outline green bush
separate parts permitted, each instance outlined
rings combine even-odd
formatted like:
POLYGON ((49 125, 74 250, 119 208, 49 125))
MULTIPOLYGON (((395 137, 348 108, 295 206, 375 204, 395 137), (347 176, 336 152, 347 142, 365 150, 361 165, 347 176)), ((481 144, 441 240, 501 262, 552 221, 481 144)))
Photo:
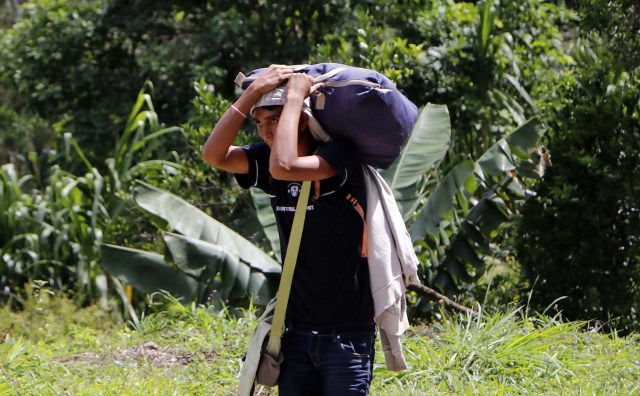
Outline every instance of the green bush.
POLYGON ((537 113, 537 106, 534 93, 554 88, 546 82, 545 74, 560 72, 568 60, 563 53, 561 28, 572 15, 563 8, 540 0, 521 1, 482 1, 475 4, 450 0, 433 0, 429 6, 409 24, 406 35, 411 42, 424 45, 423 54, 415 65, 414 70, 406 85, 407 94, 419 103, 445 103, 451 110, 453 134, 451 156, 469 155, 476 160, 494 142, 502 137, 505 133, 537 113))
POLYGON ((91 159, 104 157, 104 141, 113 141, 117 135, 116 125, 122 125, 129 104, 122 97, 134 97, 136 89, 142 85, 144 76, 138 76, 136 81, 130 78, 131 67, 123 67, 121 62, 126 62, 131 58, 120 49, 122 42, 109 42, 108 38, 100 32, 101 1, 46 0, 24 4, 22 17, 14 26, 3 34, 0 40, 0 50, 3 54, 0 64, 0 75, 4 84, 11 88, 11 103, 29 114, 36 114, 51 123, 64 122, 75 134, 91 159))
MULTIPOLYGON (((312 49, 341 19, 350 17, 349 1, 255 2, 247 0, 168 3, 145 0, 128 1, 120 0, 44 0, 25 2, 21 19, 0 36, 0 84, 8 88, 8 103, 28 114, 36 114, 51 124, 62 123, 65 131, 72 132, 91 161, 101 164, 110 154, 103 142, 115 140, 124 126, 129 100, 146 79, 152 81, 156 87, 155 103, 165 122, 175 126, 186 122, 191 108, 192 84, 202 76, 217 87, 218 92, 227 97, 235 96, 234 76, 241 71, 245 72, 274 62, 295 64, 307 62, 312 49)), ((170 143, 181 152, 185 149, 180 139, 170 143)))
POLYGON ((548 146, 552 153, 553 164, 538 192, 538 197, 525 205, 518 233, 517 252, 533 290, 532 302, 536 308, 542 309, 559 297, 568 297, 557 303, 557 309, 570 319, 595 319, 606 322, 608 326, 626 330, 640 329, 636 311, 640 305, 640 193, 637 180, 640 168, 640 77, 617 71, 601 42, 594 46, 580 41, 576 47, 576 58, 579 62, 575 72, 557 79, 558 92, 548 98, 544 111, 550 128, 548 146))
POLYGON ((81 303, 99 300, 105 305, 109 292, 108 279, 98 264, 100 257, 100 245, 104 237, 103 233, 117 228, 119 224, 111 219, 128 219, 128 236, 136 235, 138 240, 145 238, 140 231, 140 224, 129 200, 128 190, 132 179, 142 174, 160 169, 178 168, 175 164, 155 158, 154 148, 165 135, 182 130, 174 127, 165 128, 159 122, 146 87, 139 94, 131 112, 121 138, 115 146, 114 156, 105 161, 106 172, 102 173, 89 161, 77 142, 70 133, 62 134, 61 153, 45 158, 47 175, 22 174, 13 164, 4 164, 0 170, 0 269, 0 287, 6 298, 24 292, 24 286, 31 280, 45 281, 50 287, 60 290, 73 290, 81 303), (71 163, 83 170, 77 175, 64 169, 64 164, 71 163), (58 165, 52 162, 65 158, 58 165))

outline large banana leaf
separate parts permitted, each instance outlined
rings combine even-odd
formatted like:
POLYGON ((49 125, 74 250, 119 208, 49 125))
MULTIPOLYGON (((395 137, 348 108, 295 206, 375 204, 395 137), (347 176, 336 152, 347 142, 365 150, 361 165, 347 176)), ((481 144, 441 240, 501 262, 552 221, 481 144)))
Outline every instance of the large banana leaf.
POLYGON ((279 264, 256 246, 246 239, 184 200, 168 192, 137 180, 135 188, 135 199, 138 205, 152 214, 165 220, 172 229, 186 236, 221 246, 237 256, 251 267, 264 273, 280 273, 281 269, 279 264))
POLYGON ((446 105, 427 104, 422 110, 405 147, 398 159, 386 170, 380 172, 387 182, 392 190, 405 221, 409 218, 425 195, 420 189, 420 182, 431 168, 444 157, 450 144, 451 128, 449 113, 446 105))
POLYGON ((164 290, 177 297, 181 297, 186 301, 193 301, 199 288, 198 281, 177 269, 168 265, 162 255, 150 252, 118 246, 107 244, 102 244, 102 265, 104 269, 125 283, 133 285, 137 289, 147 294, 164 290))
MULTIPOLYGON (((540 121, 534 118, 528 121, 509 135, 501 139, 493 145, 474 163, 469 160, 464 161, 452 169, 443 179, 432 193, 424 207, 419 212, 410 232, 413 241, 421 239, 427 234, 435 234, 442 217, 454 209, 454 199, 458 193, 465 193, 469 196, 474 193, 478 185, 471 177, 472 173, 481 183, 486 183, 489 176, 494 177, 508 171, 515 170, 519 159, 529 156, 532 149, 544 133, 544 128, 540 121)), ((457 204, 466 205, 466 199, 458 200, 457 204)), ((462 209, 466 213, 466 207, 462 209)))
POLYGON ((472 160, 465 160, 454 167, 443 179, 432 193, 426 203, 419 212, 413 225, 410 230, 411 237, 414 242, 423 238, 427 234, 434 234, 438 232, 438 227, 445 215, 455 209, 454 198, 457 194, 468 194, 469 191, 475 191, 477 185, 476 180, 473 176, 474 164, 472 160))
POLYGON ((250 296, 256 305, 266 305, 274 293, 274 287, 263 273, 253 270, 237 256, 223 247, 199 240, 172 233, 165 233, 164 238, 166 248, 164 257, 158 254, 140 250, 105 244, 102 246, 103 258, 103 268, 122 281, 145 293, 151 293, 163 290, 178 297, 182 297, 185 302, 202 302, 209 301, 213 298, 217 301, 227 301, 231 298, 246 298, 250 296))
POLYGON ((545 132, 544 126, 537 118, 533 118, 522 125, 510 134, 501 139, 489 148, 476 162, 476 176, 482 180, 485 180, 485 175, 495 177, 502 173, 516 169, 518 159, 526 158, 530 156, 530 152, 536 145, 545 132))
POLYGON ((244 298, 250 295, 254 303, 258 305, 266 305, 275 292, 275 285, 270 283, 267 277, 261 272, 253 270, 236 255, 224 247, 200 240, 171 233, 165 233, 164 238, 167 250, 165 254, 167 259, 172 262, 185 273, 196 278, 201 284, 206 285, 212 284, 217 290, 217 296, 219 300, 225 301, 231 298, 244 298))
POLYGON ((497 231, 501 224, 508 220, 512 213, 507 207, 503 199, 498 196, 495 191, 490 190, 474 205, 465 218, 465 222, 470 224, 488 240, 497 236, 497 231))
POLYGON ((117 278, 143 292, 148 293, 165 290, 188 301, 207 302, 227 302, 231 299, 252 299, 257 305, 265 305, 273 295, 280 265, 250 242, 177 196, 138 180, 135 187, 135 198, 138 205, 164 221, 174 230, 184 234, 164 233, 165 257, 153 253, 110 245, 103 245, 103 267, 117 278), (269 278, 270 273, 277 276, 269 278))
POLYGON ((271 206, 270 197, 260 189, 252 188, 250 191, 259 222, 262 226, 264 232, 271 245, 273 252, 277 259, 281 261, 279 234, 277 228, 276 219, 271 206))

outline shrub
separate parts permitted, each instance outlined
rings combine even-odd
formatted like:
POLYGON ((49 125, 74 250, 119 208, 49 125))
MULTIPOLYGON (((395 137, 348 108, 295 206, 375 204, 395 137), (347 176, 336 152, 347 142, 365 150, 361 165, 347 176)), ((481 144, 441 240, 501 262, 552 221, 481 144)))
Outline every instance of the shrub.
POLYGON ((543 308, 561 295, 568 297, 558 302, 557 308, 570 319, 596 319, 608 322, 609 326, 627 330, 639 328, 636 310, 640 303, 640 193, 637 180, 640 169, 640 96, 638 76, 616 72, 602 45, 588 46, 583 42, 576 47, 576 58, 579 64, 575 72, 557 80, 558 96, 549 98, 548 105, 544 108, 550 129, 548 146, 553 154, 553 166, 538 191, 538 197, 524 205, 516 250, 531 284, 535 283, 532 302, 538 308, 543 308))

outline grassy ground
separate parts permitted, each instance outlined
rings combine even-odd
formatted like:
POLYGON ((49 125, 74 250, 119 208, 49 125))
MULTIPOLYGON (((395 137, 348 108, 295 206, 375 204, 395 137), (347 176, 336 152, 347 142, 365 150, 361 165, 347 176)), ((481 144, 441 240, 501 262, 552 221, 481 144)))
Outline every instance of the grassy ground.
MULTIPOLYGON (((243 319, 233 319, 222 313, 209 312, 205 309, 171 304, 166 311, 143 318, 138 326, 118 324, 96 307, 76 310, 71 302, 42 290, 36 293, 23 312, 16 313, 0 307, 0 396, 13 395, 235 395, 240 361, 255 323, 255 316, 250 313, 243 319)), ((625 395, 640 394, 640 338, 636 336, 623 338, 586 330, 583 323, 560 323, 548 318, 522 319, 521 311, 513 309, 503 313, 487 315, 481 320, 452 316, 432 327, 413 327, 404 339, 404 350, 411 369, 398 373, 386 371, 382 354, 378 350, 371 395, 625 395)), ((257 394, 278 394, 275 390, 263 388, 257 394)))

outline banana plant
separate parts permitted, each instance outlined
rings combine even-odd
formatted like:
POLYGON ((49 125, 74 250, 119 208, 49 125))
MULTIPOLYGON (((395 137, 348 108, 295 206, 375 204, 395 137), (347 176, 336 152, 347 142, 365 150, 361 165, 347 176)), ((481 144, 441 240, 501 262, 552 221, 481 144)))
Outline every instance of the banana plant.
POLYGON ((176 195, 141 181, 136 181, 134 192, 135 202, 152 216, 161 230, 170 230, 174 232, 163 231, 164 255, 126 247, 104 244, 102 250, 102 265, 105 270, 120 280, 145 293, 150 293, 163 290, 182 298, 184 302, 211 303, 218 307, 225 305, 245 306, 250 302, 264 307, 275 293, 275 289, 280 272, 280 265, 266 253, 240 235, 176 195))
MULTIPOLYGON (((418 212, 415 221, 410 229, 410 234, 424 263, 422 276, 425 280, 448 296, 458 293, 462 285, 471 283, 486 270, 483 256, 491 254, 490 242, 499 235, 502 226, 511 219, 521 202, 535 194, 523 182, 524 178, 540 179, 544 175, 544 170, 550 163, 548 153, 537 143, 546 130, 539 120, 531 119, 513 132, 497 142, 476 161, 466 160, 457 165, 442 179, 425 204, 418 212)), ((428 308, 419 300, 417 304, 423 310, 428 308)))
POLYGON ((393 192, 405 222, 409 221, 428 191, 428 181, 436 166, 446 154, 450 144, 451 128, 449 113, 446 105, 427 104, 421 111, 407 143, 398 159, 386 170, 380 172, 393 192))

